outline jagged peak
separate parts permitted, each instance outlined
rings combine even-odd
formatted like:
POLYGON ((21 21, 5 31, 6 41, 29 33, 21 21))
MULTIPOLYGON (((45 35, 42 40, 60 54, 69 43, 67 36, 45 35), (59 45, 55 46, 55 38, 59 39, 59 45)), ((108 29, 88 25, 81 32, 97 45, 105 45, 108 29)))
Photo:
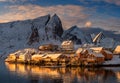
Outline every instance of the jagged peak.
POLYGON ((81 29, 76 25, 73 26, 66 31, 70 31, 69 32, 76 30, 79 31, 81 29))
POLYGON ((56 21, 56 20, 61 22, 61 21, 58 15, 56 13, 50 18, 52 19, 56 21))

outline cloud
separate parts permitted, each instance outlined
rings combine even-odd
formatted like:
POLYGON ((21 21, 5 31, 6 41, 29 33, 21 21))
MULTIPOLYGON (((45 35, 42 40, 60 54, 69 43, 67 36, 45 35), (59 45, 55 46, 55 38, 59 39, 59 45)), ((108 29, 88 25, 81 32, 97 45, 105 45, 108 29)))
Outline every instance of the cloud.
POLYGON ((63 26, 66 27, 71 27, 69 26, 80 24, 85 21, 86 18, 87 20, 88 15, 83 13, 83 12, 85 9, 84 7, 73 5, 63 5, 65 6, 59 5, 55 6, 43 7, 38 5, 34 5, 28 4, 30 5, 20 5, 8 6, 7 9, 11 12, 8 12, 2 15, 0 15, 0 22, 6 22, 18 20, 32 19, 34 18, 48 14, 54 15, 53 14, 55 13, 60 17, 63 23, 63 26))
POLYGON ((0 2, 9 2, 13 3, 20 2, 25 2, 29 0, 0 0, 0 2))
POLYGON ((87 0, 89 1, 85 0, 78 0, 83 3, 88 4, 91 2, 103 2, 101 1, 106 2, 112 4, 114 4, 118 6, 120 6, 120 0, 89 0, 91 1, 87 0))
POLYGON ((120 0, 103 0, 106 2, 113 4, 120 6, 120 0))

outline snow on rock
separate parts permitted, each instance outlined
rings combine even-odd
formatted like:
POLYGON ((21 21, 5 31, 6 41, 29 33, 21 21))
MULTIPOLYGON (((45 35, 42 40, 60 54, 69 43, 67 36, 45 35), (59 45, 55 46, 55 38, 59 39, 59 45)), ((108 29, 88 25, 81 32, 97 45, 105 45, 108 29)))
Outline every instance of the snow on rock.
POLYGON ((76 27, 78 26, 74 26, 69 29, 65 31, 64 32, 62 36, 63 40, 72 40, 74 43, 79 44, 86 43, 86 39, 85 36, 80 29, 81 28, 76 27))
POLYGON ((47 35, 47 39, 50 40, 52 39, 59 40, 61 39, 61 35, 63 34, 63 30, 61 21, 59 17, 55 14, 55 15, 52 16, 52 17, 48 22, 45 28, 46 33, 47 35))
POLYGON ((35 19, 22 21, 17 21, 6 23, 1 23, 0 26, 0 52, 1 54, 5 54, 5 56, 12 52, 17 51, 15 50, 23 49, 29 47, 33 47, 37 48, 40 44, 47 43, 60 43, 60 38, 63 32, 63 30, 61 22, 58 16, 56 15, 55 15, 52 17, 49 16, 51 15, 45 15, 47 16, 43 16, 35 19), (53 38, 53 39, 48 41, 48 40, 51 35, 53 38), (59 40, 58 40, 54 37, 53 36, 59 37, 59 40), (33 42, 29 45, 28 42, 31 41, 33 42), (48 29, 48 31, 45 30, 48 29))

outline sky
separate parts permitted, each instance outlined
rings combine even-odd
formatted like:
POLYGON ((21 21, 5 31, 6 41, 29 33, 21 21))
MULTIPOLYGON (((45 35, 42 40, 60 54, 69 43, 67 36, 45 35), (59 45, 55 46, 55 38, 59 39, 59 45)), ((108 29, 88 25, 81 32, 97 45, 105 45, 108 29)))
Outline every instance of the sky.
POLYGON ((120 34, 120 0, 0 0, 0 23, 9 22, 19 20, 33 19, 38 17, 50 14, 53 15, 56 13, 60 18, 62 20, 63 26, 66 29, 70 28, 72 26, 76 25, 79 27, 98 27, 109 30, 118 31, 120 34))

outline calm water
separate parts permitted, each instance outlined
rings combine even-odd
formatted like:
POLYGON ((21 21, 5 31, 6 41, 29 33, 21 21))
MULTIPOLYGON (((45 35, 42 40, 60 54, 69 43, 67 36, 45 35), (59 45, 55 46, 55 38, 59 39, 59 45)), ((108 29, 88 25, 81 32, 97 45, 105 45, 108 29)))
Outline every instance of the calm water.
POLYGON ((120 83, 120 69, 119 67, 115 68, 100 68, 96 69, 88 68, 43 68, 36 66, 28 66, 20 64, 14 64, 4 63, 2 60, 0 63, 0 83, 120 83))

